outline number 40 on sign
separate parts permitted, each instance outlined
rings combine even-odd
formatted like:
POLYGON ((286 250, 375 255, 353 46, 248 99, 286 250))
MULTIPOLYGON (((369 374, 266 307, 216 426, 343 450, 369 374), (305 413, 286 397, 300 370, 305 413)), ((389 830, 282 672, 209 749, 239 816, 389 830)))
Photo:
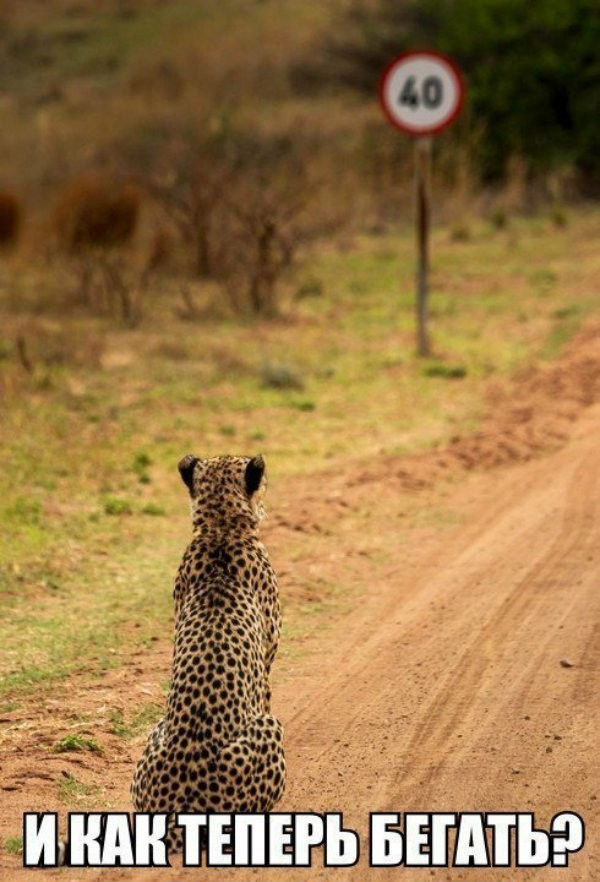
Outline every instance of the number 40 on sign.
POLYGON ((428 300, 427 280, 429 259, 429 190, 431 138, 452 124, 460 112, 465 98, 464 82, 459 69, 453 61, 437 52, 423 50, 406 53, 395 58, 386 68, 381 78, 379 93, 380 103, 389 122, 398 129, 415 137, 415 155, 418 258, 416 310, 417 314, 417 350, 420 355, 430 355, 430 345, 427 326, 428 300))

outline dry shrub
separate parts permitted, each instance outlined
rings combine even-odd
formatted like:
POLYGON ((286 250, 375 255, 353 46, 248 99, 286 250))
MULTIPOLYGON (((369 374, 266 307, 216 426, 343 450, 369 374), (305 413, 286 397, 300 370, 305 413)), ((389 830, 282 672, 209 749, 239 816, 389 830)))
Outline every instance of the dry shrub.
MULTIPOLYGON (((191 274, 204 281, 211 280, 221 286, 211 311, 220 311, 224 298, 230 312, 244 316, 273 317, 280 313, 282 282, 300 247, 308 239, 324 233, 323 210, 315 210, 315 174, 304 149, 300 149, 295 138, 281 133, 271 134, 225 127, 213 132, 208 124, 207 131, 198 133, 198 141, 182 135, 174 139, 158 154, 155 167, 144 181, 144 187, 155 198, 183 243, 191 274)), ((180 289, 182 304, 179 315, 189 321, 206 317, 206 310, 199 305, 191 288, 184 283, 180 289)))
POLYGON ((182 241, 191 250, 193 273, 201 278, 213 277, 215 273, 215 257, 214 238, 220 222, 219 216, 224 192, 231 174, 227 162, 215 158, 211 151, 200 152, 200 156, 192 160, 186 154, 186 146, 175 145, 171 156, 165 157, 165 167, 153 175, 145 184, 152 194, 162 206, 170 221, 175 227, 182 241))
POLYGON ((73 262, 76 284, 74 299, 77 304, 99 315, 109 316, 117 316, 129 325, 137 325, 142 317, 142 294, 149 280, 145 272, 140 272, 130 265, 117 253, 93 251, 81 253, 73 262))
POLYGON ((10 246, 16 242, 20 229, 22 218, 22 213, 20 201, 14 194, 6 191, 0 191, 0 247, 10 246))
POLYGON ((130 324, 136 323, 141 315, 141 293, 153 268, 148 266, 141 274, 134 271, 125 260, 123 250, 135 233, 140 213, 140 191, 132 185, 97 175, 88 175, 74 181, 65 189, 53 216, 54 228, 60 247, 72 256, 72 266, 76 279, 75 302, 100 315, 116 315, 130 324))
POLYGON ((309 209, 313 186, 302 158, 277 143, 251 157, 231 178, 224 198, 218 239, 213 244, 217 276, 227 294, 231 308, 237 314, 258 317, 276 317, 280 312, 282 283, 301 246, 317 234, 319 222, 309 209))
POLYGON ((78 252, 82 249, 109 249, 127 244, 131 239, 136 229, 140 211, 140 193, 134 186, 114 181, 97 176, 85 176, 71 183, 63 193, 54 215, 54 225, 60 246, 70 253, 78 252))
POLYGON ((163 228, 156 230, 153 234, 149 245, 144 272, 145 275, 149 276, 154 273, 165 268, 170 262, 173 256, 174 246, 173 238, 169 231, 163 228))
POLYGON ((220 274, 234 311, 241 314, 249 313, 255 316, 274 317, 279 313, 279 285, 285 273, 292 263, 302 237, 297 221, 303 205, 301 200, 292 198, 285 199, 279 194, 270 193, 260 187, 246 189, 246 196, 240 203, 231 203, 232 224, 221 251, 220 274))

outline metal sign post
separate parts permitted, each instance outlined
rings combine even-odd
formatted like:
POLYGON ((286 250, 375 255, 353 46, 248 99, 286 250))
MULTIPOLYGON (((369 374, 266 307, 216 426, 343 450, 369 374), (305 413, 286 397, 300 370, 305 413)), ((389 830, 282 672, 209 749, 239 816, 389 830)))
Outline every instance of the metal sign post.
POLYGON ((431 140, 428 136, 415 139, 416 214, 418 259, 417 264, 417 294, 416 303, 417 325, 417 351, 419 356, 430 356, 430 346, 428 330, 428 285, 429 251, 430 197, 431 140))
POLYGON ((417 51, 404 54, 393 60, 384 72, 380 82, 379 98, 384 112, 390 123, 402 131, 415 137, 415 188, 416 192, 417 258, 416 310, 417 324, 417 351, 420 356, 428 356, 431 350, 428 329, 428 287, 430 214, 431 136, 439 133, 455 120, 464 102, 464 84, 459 70, 452 61, 439 53, 428 51, 417 51))

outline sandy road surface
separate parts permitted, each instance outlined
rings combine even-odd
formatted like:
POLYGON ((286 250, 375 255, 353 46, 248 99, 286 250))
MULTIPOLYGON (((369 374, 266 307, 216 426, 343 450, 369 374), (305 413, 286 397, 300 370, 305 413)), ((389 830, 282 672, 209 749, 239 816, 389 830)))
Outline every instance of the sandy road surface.
MULTIPOLYGON (((594 862, 594 822, 598 817, 598 726, 600 639, 600 410, 581 425, 580 437, 558 455, 479 483, 480 507, 454 548, 409 556, 403 571, 392 573, 381 587, 386 599, 378 610, 363 608, 360 615, 369 637, 349 654, 356 635, 352 632, 327 661, 322 684, 308 702, 303 694, 288 717, 291 782, 286 801, 288 808, 319 807, 345 810, 347 821, 363 829, 367 810, 533 810, 542 823, 565 807, 578 810, 588 822, 588 846, 567 871, 551 870, 552 877, 587 880, 600 879, 600 866, 594 862), (566 670, 559 663, 567 657, 575 666, 566 670)), ((356 869, 348 873, 338 870, 335 877, 376 878, 400 873, 403 878, 427 878, 428 871, 356 869)), ((528 872, 436 871, 437 878, 528 878, 528 872)))
POLYGON ((470 496, 470 521, 455 532, 451 546, 399 550, 397 564, 378 574, 374 602, 363 606, 347 621, 342 635, 328 641, 321 658, 301 684, 289 682, 275 694, 275 705, 286 723, 290 784, 281 810, 343 810, 346 822, 361 832, 366 853, 366 821, 369 810, 530 810, 543 825, 559 810, 576 809, 587 822, 588 842, 567 870, 370 870, 363 861, 352 870, 313 868, 309 870, 211 871, 223 877, 321 878, 488 879, 551 878, 592 881, 600 878, 596 832, 600 786, 598 778, 600 677, 600 409, 595 408, 582 421, 571 444, 553 456, 473 480, 465 494, 470 496), (559 665, 564 657, 573 662, 572 669, 559 665))
MULTIPOLYGON (((363 857, 353 869, 267 870, 102 870, 43 872, 44 878, 129 879, 229 878, 326 879, 487 880, 552 879, 600 881, 597 827, 599 813, 600 599, 600 405, 584 410, 564 447, 545 457, 469 476, 443 490, 461 521, 439 535, 432 529, 417 542, 394 544, 393 494, 374 482, 373 512, 381 506, 381 543, 392 549, 383 562, 350 556, 347 573, 368 584, 366 599, 320 638, 319 652, 300 662, 295 674, 276 686, 273 706, 286 725, 289 783, 281 811, 343 811, 346 823, 361 832, 363 857), (538 823, 545 826, 556 812, 568 809, 580 812, 587 824, 587 844, 566 869, 516 870, 368 869, 367 813, 374 810, 535 811, 538 823), (573 667, 562 667, 560 659, 569 659, 573 667)), ((131 763, 118 768, 112 808, 128 808, 127 790, 131 763)), ((15 862, 3 865, 3 879, 26 878, 15 862)), ((342 557, 356 539, 356 530, 338 538, 342 557)))

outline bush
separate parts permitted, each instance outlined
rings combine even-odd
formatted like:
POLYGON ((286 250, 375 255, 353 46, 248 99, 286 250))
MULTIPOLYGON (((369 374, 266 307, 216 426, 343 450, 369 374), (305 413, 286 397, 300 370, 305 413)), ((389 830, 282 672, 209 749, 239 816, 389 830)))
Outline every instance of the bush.
POLYGON ((60 246, 70 252, 77 252, 83 249, 109 249, 126 244, 130 241, 136 229, 139 217, 140 205, 140 195, 138 190, 131 185, 121 183, 95 176, 88 176, 79 179, 70 184, 62 195, 54 214, 54 225, 60 246))
MULTIPOLYGON (((223 157, 216 144, 209 142, 204 144, 184 138, 174 141, 164 153, 155 170, 145 179, 145 186, 162 207, 169 221, 176 229, 182 241, 190 250, 193 273, 202 279, 214 276, 215 252, 214 238, 220 223, 220 212, 223 193, 232 169, 231 162, 223 157)), ((155 257, 159 254, 161 262, 165 245, 172 251, 171 244, 157 239, 153 245, 155 257)))
POLYGON ((245 168, 230 185, 225 198, 224 221, 217 250, 216 276, 223 284, 234 312, 259 317, 274 317, 280 313, 281 284, 286 274, 295 261, 299 248, 315 235, 314 220, 307 209, 311 189, 304 164, 293 157, 282 157, 268 171, 261 167, 245 168))
POLYGON ((154 244, 145 267, 139 272, 133 269, 122 250, 131 240, 136 230, 140 214, 141 198, 140 191, 133 185, 95 175, 88 175, 73 181, 63 192, 53 215, 54 228, 60 248, 72 256, 71 264, 76 282, 74 301, 98 314, 117 315, 132 326, 142 318, 142 294, 164 254, 159 254, 154 244))
POLYGON ((274 317, 279 313, 278 288, 280 280, 292 263, 298 243, 298 232, 290 222, 296 213, 296 208, 290 203, 286 204, 275 198, 271 200, 256 190, 244 203, 236 207, 227 252, 222 254, 221 273, 233 307, 236 312, 249 313, 254 316, 274 317))
POLYGON ((148 250, 144 272, 145 279, 149 279, 152 274, 167 267, 172 259, 174 248, 174 243, 171 235, 166 229, 162 228, 155 231, 152 236, 148 250))
POLYGON ((102 752, 102 749, 96 740, 91 737, 86 737, 80 734, 70 734, 58 741, 53 748, 53 752, 57 753, 86 751, 85 750, 93 752, 102 752))
MULTIPOLYGON (((239 315, 273 317, 279 312, 280 283, 294 259, 299 245, 315 234, 316 219, 306 211, 310 186, 305 158, 295 139, 284 135, 266 135, 226 126, 224 131, 210 134, 200 133, 195 140, 183 134, 164 149, 144 183, 145 188, 163 208, 170 224, 174 226, 187 252, 189 268, 195 277, 215 280, 222 285, 232 311, 239 315)), ((182 285, 182 318, 193 320, 203 317, 190 289, 182 285)))
POLYGON ((125 261, 119 252, 95 249, 83 249, 78 255, 74 255, 72 267, 75 277, 75 290, 73 296, 75 303, 84 306, 96 314, 117 316, 131 326, 138 324, 142 316, 142 300, 149 276, 146 270, 140 273, 125 261))
POLYGON ((6 246, 14 244, 18 237, 21 224, 22 215, 20 202, 16 196, 8 192, 0 191, 0 246, 6 246))

